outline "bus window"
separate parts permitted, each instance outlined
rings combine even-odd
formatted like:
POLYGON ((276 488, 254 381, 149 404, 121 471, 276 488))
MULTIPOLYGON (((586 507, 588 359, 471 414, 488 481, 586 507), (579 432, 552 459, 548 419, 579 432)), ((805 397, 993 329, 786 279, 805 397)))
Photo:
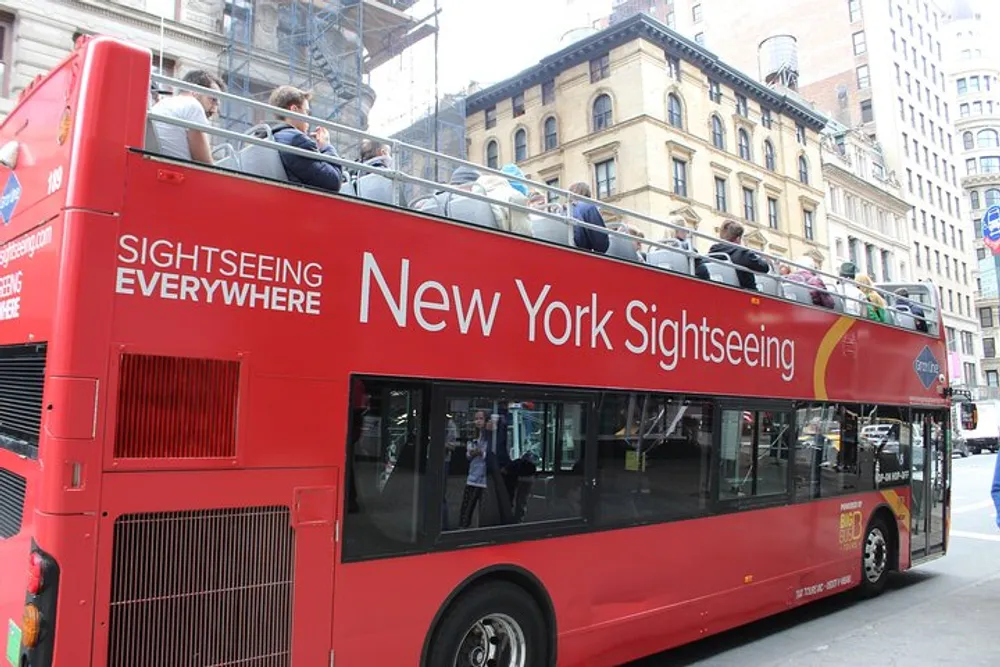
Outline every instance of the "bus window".
POLYGON ((344 552, 348 558, 398 554, 413 551, 424 533, 423 516, 419 502, 424 497, 426 468, 424 390, 406 386, 394 380, 364 379, 363 388, 365 399, 352 402, 352 423, 349 435, 350 443, 344 552))
POLYGON ((749 410, 722 410, 719 492, 719 500, 726 500, 783 494, 787 492, 789 445, 792 437, 790 413, 781 411, 749 410))
POLYGON ((796 442, 795 467, 794 475, 796 499, 800 501, 821 497, 829 497, 850 493, 874 490, 873 471, 874 460, 872 451, 860 448, 858 426, 862 406, 847 404, 811 404, 797 410, 798 435, 796 442))
POLYGON ((606 392, 601 397, 598 415, 598 479, 597 522, 602 525, 618 525, 693 518, 707 513, 709 490, 709 459, 712 442, 712 402, 700 399, 690 401, 684 397, 628 393, 606 392))
POLYGON ((537 401, 528 396, 451 396, 446 399, 445 483, 442 517, 443 531, 578 518, 582 517, 583 453, 587 430, 587 405, 581 402, 537 401))

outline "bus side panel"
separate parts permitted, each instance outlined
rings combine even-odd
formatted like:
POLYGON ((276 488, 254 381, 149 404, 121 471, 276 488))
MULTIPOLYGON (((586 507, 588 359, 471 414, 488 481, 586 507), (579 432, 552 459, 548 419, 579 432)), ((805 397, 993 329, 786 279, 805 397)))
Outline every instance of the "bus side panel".
POLYGON ((105 475, 97 574, 98 582, 92 664, 113 667, 173 666, 198 658, 198 664, 285 664, 309 666, 329 664, 333 601, 336 518, 339 498, 339 470, 335 468, 300 469, 115 473, 105 475))
POLYGON ((860 550, 840 548, 840 506, 852 496, 826 501, 547 540, 405 558, 345 564, 338 571, 334 634, 338 665, 357 667, 373 664, 415 664, 435 614, 451 592, 471 573, 503 562, 520 566, 538 577, 554 601, 560 635, 559 664, 566 667, 614 665, 677 646, 785 609, 818 596, 817 585, 835 580, 840 591, 856 583, 860 572, 860 550), (375 591, 406 591, 389 606, 375 591))
POLYGON ((109 212, 120 212, 125 195, 127 146, 140 147, 144 144, 145 109, 148 103, 151 56, 148 50, 97 37, 86 45, 87 55, 82 73, 81 90, 73 131, 73 149, 74 157, 66 203, 67 207, 109 212))

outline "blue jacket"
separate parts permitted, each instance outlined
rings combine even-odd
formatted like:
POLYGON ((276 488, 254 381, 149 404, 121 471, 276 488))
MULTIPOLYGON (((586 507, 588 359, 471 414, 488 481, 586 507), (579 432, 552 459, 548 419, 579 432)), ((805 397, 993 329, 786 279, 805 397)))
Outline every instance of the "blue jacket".
MULTIPOLYGON (((339 192, 343 179, 341 167, 330 163, 284 152, 280 152, 281 160, 290 181, 334 192, 339 192)), ((331 144, 320 151, 315 140, 292 126, 283 123, 274 127, 272 131, 275 141, 286 145, 305 150, 319 152, 335 157, 340 157, 331 144)))
MULTIPOLYGON (((580 226, 574 226, 574 244, 579 248, 585 249, 600 253, 605 253, 610 245, 608 234, 591 228, 580 226)), ((603 219, 595 204, 587 202, 573 202, 571 212, 572 217, 579 220, 605 227, 603 219)))
POLYGON ((1000 455, 998 455, 994 475, 991 492, 993 500, 997 513, 997 519, 996 517, 997 526, 1000 527, 1000 455))

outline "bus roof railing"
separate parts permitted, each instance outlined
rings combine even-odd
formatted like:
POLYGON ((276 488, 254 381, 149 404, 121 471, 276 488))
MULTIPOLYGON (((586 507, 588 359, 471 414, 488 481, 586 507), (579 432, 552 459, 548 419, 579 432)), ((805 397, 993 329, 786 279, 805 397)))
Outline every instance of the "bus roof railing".
MULTIPOLYGON (((400 183, 418 186, 437 192, 447 192, 527 214, 556 220, 571 227, 589 228, 627 241, 683 254, 688 259, 689 277, 695 278, 695 258, 706 264, 721 264, 731 266, 738 272, 750 270, 722 259, 674 245, 665 236, 671 231, 683 231, 691 236, 714 243, 722 239, 684 226, 672 224, 641 213, 520 176, 480 165, 476 163, 323 119, 276 107, 224 91, 212 89, 154 73, 150 76, 153 82, 166 84, 176 89, 191 91, 240 104, 272 114, 277 118, 302 120, 332 132, 370 140, 389 146, 395 159, 404 150, 432 159, 470 168, 482 174, 492 174, 509 181, 517 182, 546 196, 546 202, 553 195, 567 200, 566 214, 557 214, 550 211, 500 200, 466 189, 414 176, 395 168, 384 167, 298 148, 249 134, 166 116, 150 111, 147 119, 200 131, 244 144, 253 144, 266 148, 323 161, 356 171, 379 174, 391 180, 395 194, 400 183), (617 215, 642 221, 664 230, 664 240, 654 241, 609 227, 604 227, 571 217, 572 202, 590 203, 617 215)), ((795 285, 857 304, 859 313, 843 313, 864 320, 869 302, 831 288, 825 280, 823 288, 787 278, 777 271, 781 265, 804 269, 837 285, 852 285, 863 294, 865 289, 874 291, 884 298, 887 310, 893 310, 898 294, 877 286, 869 287, 848 278, 837 276, 777 255, 755 250, 756 254, 766 259, 773 272, 765 274, 782 285, 795 285)), ((936 290, 932 282, 925 282, 930 303, 924 302, 912 295, 907 299, 920 301, 920 305, 929 310, 924 316, 932 335, 938 335, 939 313, 936 290)), ((260 126, 254 125, 248 132, 260 126)))

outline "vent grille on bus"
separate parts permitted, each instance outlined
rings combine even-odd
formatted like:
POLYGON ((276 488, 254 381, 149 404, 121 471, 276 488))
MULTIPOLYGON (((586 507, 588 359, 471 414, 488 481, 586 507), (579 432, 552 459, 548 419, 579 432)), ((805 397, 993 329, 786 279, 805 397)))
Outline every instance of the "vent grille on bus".
POLYGON ((42 400, 47 344, 39 344, 0 346, 0 447, 30 458, 37 458, 37 454, 43 405, 42 400))
POLYGON ((288 507, 259 507, 126 515, 115 520, 108 656, 107 667, 198 667, 221 666, 286 667, 290 665, 291 613, 293 590, 294 537, 288 507))
POLYGON ((23 519, 24 503, 26 491, 26 479, 6 469, 0 468, 0 538, 11 538, 20 532, 23 519))
POLYGON ((121 361, 116 434, 113 454, 117 459, 207 458, 230 458, 235 456, 236 442, 236 425, 240 364, 236 361, 125 354, 121 361))

